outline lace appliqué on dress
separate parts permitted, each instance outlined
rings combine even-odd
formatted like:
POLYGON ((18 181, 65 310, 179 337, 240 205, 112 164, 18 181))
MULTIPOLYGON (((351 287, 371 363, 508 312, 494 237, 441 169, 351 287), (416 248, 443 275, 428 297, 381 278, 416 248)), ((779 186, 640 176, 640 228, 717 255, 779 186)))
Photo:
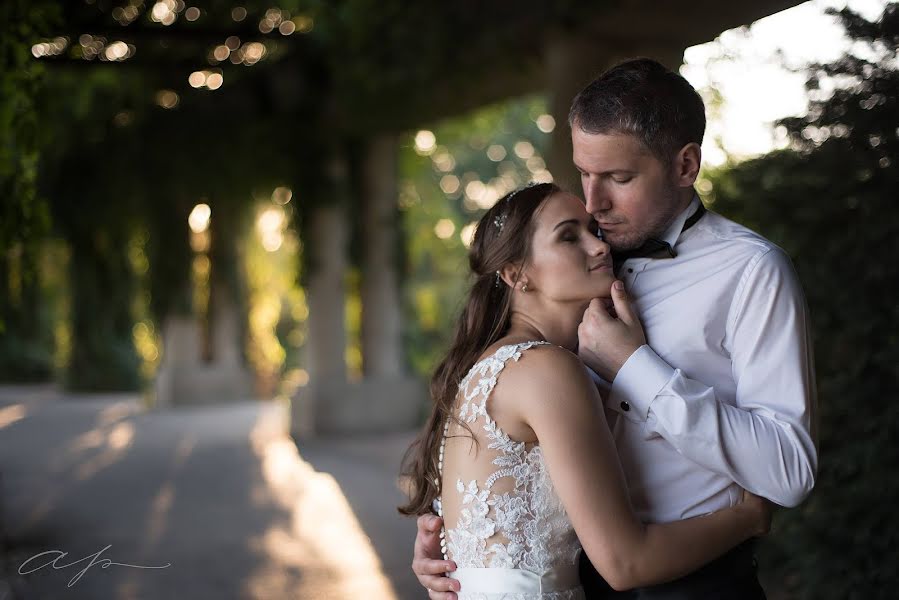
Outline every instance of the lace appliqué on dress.
MULTIPOLYGON (((487 412, 487 400, 508 360, 518 360, 526 349, 548 343, 535 341, 501 347, 494 354, 475 364, 460 384, 461 405, 457 414, 460 420, 470 425, 481 422, 488 441, 488 448, 496 452, 492 462, 496 468, 484 482, 457 480, 453 490, 462 496, 461 508, 455 527, 445 531, 443 546, 445 559, 450 553, 459 568, 497 568, 524 569, 539 574, 548 572, 557 567, 576 565, 581 547, 563 507, 555 492, 545 466, 540 445, 533 445, 529 450, 525 443, 510 439, 487 412), (493 492, 494 485, 505 477, 514 480, 514 487, 507 491, 493 492)), ((581 587, 570 590, 535 595, 531 594, 464 594, 459 597, 519 600, 541 599, 566 600, 583 597, 581 587)), ((435 502, 435 509, 442 517, 442 503, 439 497, 435 502)), ((446 434, 445 429, 441 452, 441 467, 446 434)), ((450 493, 453 488, 447 485, 443 493, 450 493)))

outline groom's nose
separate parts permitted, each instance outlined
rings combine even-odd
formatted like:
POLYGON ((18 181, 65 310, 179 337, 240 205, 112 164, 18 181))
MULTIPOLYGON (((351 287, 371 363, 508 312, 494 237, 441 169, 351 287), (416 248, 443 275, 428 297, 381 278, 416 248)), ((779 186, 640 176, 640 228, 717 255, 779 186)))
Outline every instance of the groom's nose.
POLYGON ((583 179, 585 199, 585 204, 587 211, 595 216, 611 209, 612 204, 609 196, 603 188, 598 178, 593 177, 583 179))

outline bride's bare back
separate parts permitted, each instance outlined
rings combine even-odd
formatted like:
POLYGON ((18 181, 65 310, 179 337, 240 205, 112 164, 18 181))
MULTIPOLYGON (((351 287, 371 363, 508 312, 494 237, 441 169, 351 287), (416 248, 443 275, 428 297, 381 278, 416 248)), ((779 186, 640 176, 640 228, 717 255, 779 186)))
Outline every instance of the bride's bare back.
MULTIPOLYGON (((474 437, 456 422, 448 425, 441 454, 443 491, 436 508, 445 520, 444 555, 456 562, 459 568, 454 576, 462 581, 462 598, 467 587, 485 592, 495 586, 496 594, 520 591, 516 598, 533 598, 567 600, 583 597, 577 578, 578 557, 581 547, 563 506, 555 492, 543 459, 541 446, 524 435, 511 437, 504 429, 521 430, 521 424, 509 416, 499 421, 493 419, 493 393, 504 371, 527 367, 518 363, 524 352, 539 353, 546 342, 532 341, 502 346, 475 365, 461 383, 453 413, 471 428, 474 437)), ((515 390, 504 385, 504 404, 514 400, 515 390)))

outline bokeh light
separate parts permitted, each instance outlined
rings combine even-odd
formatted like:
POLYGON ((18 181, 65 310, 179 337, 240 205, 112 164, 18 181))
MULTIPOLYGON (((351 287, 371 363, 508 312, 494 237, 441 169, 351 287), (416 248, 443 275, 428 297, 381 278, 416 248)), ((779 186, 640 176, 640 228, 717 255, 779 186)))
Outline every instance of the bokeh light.
POLYGON ((231 62, 235 64, 242 63, 247 66, 253 65, 260 61, 267 53, 265 45, 259 42, 248 42, 239 47, 231 56, 231 62))
POLYGON ((116 41, 109 45, 105 49, 106 60, 115 61, 121 60, 127 56, 129 50, 127 44, 121 41, 116 41))
POLYGON ((546 114, 541 114, 536 120, 537 127, 541 131, 545 133, 549 133, 554 130, 556 125, 555 120, 552 115, 546 114))
POLYGON ((193 208, 188 218, 188 223, 192 231, 199 233, 207 230, 208 229, 211 217, 211 209, 209 205, 205 203, 199 203, 193 208))
POLYGON ((452 194, 456 193, 459 189, 461 185, 460 181, 458 177, 454 175, 446 175, 441 178, 440 183, 440 187, 443 192, 447 194, 452 194))
POLYGON ((466 248, 470 247, 476 230, 477 224, 476 222, 471 222, 461 228, 460 234, 460 239, 466 248))
POLYGON ((415 136, 415 151, 421 155, 428 155, 434 152, 436 144, 436 137, 432 131, 426 130, 419 130, 415 136))
POLYGON ((161 90, 156 94, 155 101, 161 107, 167 109, 173 109, 179 104, 179 97, 177 93, 172 90, 161 90))
POLYGON ((258 232, 263 246, 267 252, 274 252, 281 248, 284 240, 284 230, 287 220, 283 209, 279 206, 270 206, 261 212, 256 223, 258 232))
POLYGON ((434 231, 436 236, 441 239, 447 239, 451 237, 455 231, 455 224, 449 219, 444 218, 439 220, 434 227, 434 231))
POLYGON ((189 85, 194 88, 199 88, 204 86, 206 82, 206 74, 200 71, 196 71, 191 73, 188 79, 189 85))
MULTIPOLYGON (((112 12, 113 19, 123 26, 127 26, 140 16, 140 11, 138 7, 134 2, 140 1, 138 0, 134 0, 126 6, 114 8, 112 12)), ((142 0, 140 3, 143 4, 142 0)))
POLYGON ((234 7, 231 12, 232 21, 233 20, 236 22, 240 22, 244 20, 247 15, 247 10, 243 7, 234 7))
POLYGON ((492 144, 487 150, 487 155, 490 160, 494 162, 498 162, 503 160, 506 157, 507 153, 506 149, 501 145, 497 144, 492 144))
POLYGON ((272 201, 276 204, 281 205, 285 205, 291 201, 292 197, 292 190, 284 186, 280 186, 275 188, 272 194, 272 201))
POLYGON ((452 155, 444 150, 438 153, 436 153, 432 156, 432 160, 437 170, 443 172, 450 172, 456 167, 456 161, 452 155))
POLYGON ((151 19, 166 26, 172 25, 177 20, 178 12, 184 9, 184 3, 179 0, 160 0, 153 5, 150 11, 151 19))
POLYGON ((519 158, 523 159, 527 159, 534 155, 535 150, 533 146, 530 142, 525 140, 521 140, 516 143, 513 148, 514 152, 519 158))
POLYGON ((308 33, 312 31, 314 26, 314 21, 312 17, 304 16, 298 16, 293 19, 297 29, 301 33, 308 33))
POLYGON ((536 173, 545 169, 546 165, 542 157, 534 155, 526 160, 526 166, 531 173, 536 173))
POLYGON ((223 77, 221 73, 214 72, 209 74, 206 78, 206 85, 210 90, 214 90, 218 89, 222 86, 223 82, 223 77))
POLYGON ((132 124, 134 119, 134 115, 132 111, 124 110, 118 112, 113 118, 113 122, 115 126, 120 127, 126 127, 132 124))
POLYGON ((31 48, 32 55, 36 58, 40 58, 46 56, 54 56, 62 54, 65 51, 69 44, 69 38, 60 36, 55 38, 51 41, 47 41, 35 44, 31 48))

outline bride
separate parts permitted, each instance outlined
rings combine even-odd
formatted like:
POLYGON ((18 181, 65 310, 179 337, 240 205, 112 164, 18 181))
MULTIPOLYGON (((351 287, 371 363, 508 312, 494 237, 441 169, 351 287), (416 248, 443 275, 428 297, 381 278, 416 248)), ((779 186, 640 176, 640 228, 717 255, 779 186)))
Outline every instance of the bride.
MULTIPOLYGON (((616 590, 664 582, 693 571, 746 539, 766 533, 771 515, 764 500, 745 492, 742 504, 701 517, 658 525, 640 523, 630 505, 622 472, 596 387, 577 355, 579 323, 588 304, 609 298, 614 280, 609 246, 598 237, 597 224, 577 197, 551 184, 537 184, 508 194, 479 221, 468 258, 475 280, 456 328, 450 349, 431 380, 433 410, 418 441, 408 451, 403 469, 412 482, 411 498, 399 511, 410 516, 435 512, 444 522, 441 540, 444 558, 458 564, 451 576, 458 580, 459 598, 567 600, 585 598, 578 579, 578 558, 582 549, 605 580, 616 590)), ((632 315, 621 315, 622 320, 636 320, 632 315)))

